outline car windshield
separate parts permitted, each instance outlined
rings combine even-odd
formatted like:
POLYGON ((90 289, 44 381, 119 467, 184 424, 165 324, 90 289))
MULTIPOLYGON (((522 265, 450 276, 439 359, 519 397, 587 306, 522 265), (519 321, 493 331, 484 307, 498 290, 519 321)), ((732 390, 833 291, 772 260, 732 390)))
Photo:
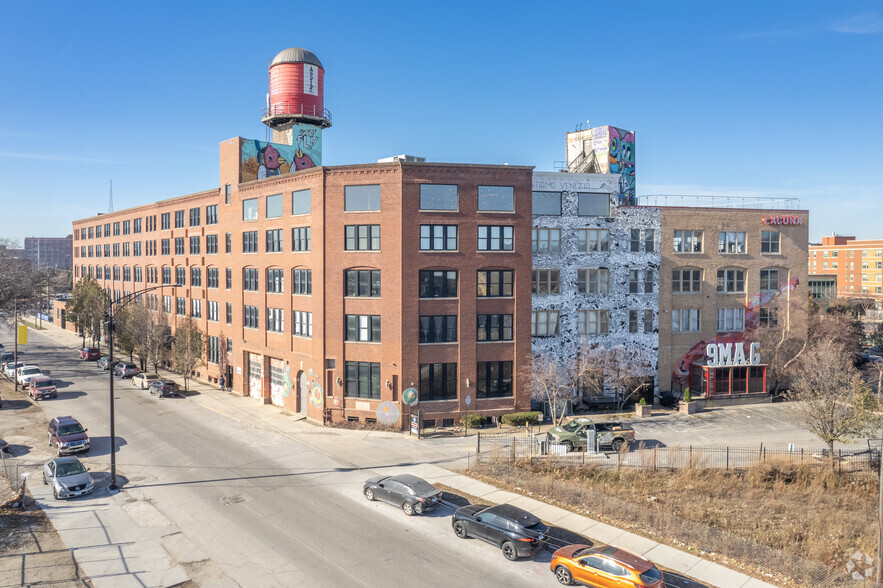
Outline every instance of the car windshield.
POLYGON ((58 430, 58 434, 64 436, 77 434, 85 432, 80 424, 72 424, 70 425, 64 425, 60 426, 58 430))
POLYGON ((662 573, 656 568, 654 567, 638 575, 642 583, 649 584, 658 581, 662 579, 662 573))
POLYGON ((63 477, 81 474, 87 472, 82 463, 78 462, 66 462, 58 463, 56 477, 63 477))
POLYGON ((570 422, 563 426, 563 429, 568 432, 575 432, 581 425, 581 424, 575 421, 570 421, 570 422))
POLYGON ((143 374, 140 376, 144 379, 150 380, 154 380, 158 378, 158 376, 154 374, 143 374))
POLYGON ((23 375, 27 375, 40 374, 41 372, 39 368, 31 368, 27 369, 23 369, 22 374, 23 375))
POLYGON ((588 547, 586 548, 580 549, 574 552, 572 556, 571 557, 575 559, 578 558, 582 557, 589 554, 593 552, 593 548, 588 547))

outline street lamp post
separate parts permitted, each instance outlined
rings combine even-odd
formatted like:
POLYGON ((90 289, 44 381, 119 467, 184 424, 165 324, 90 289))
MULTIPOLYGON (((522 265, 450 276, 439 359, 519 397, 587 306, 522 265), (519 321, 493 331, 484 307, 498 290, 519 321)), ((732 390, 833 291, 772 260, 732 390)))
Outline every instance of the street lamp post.
POLYGON ((115 455, 116 451, 115 434, 114 384, 113 347, 114 320, 119 311, 142 294, 148 292, 165 287, 178 288, 184 284, 176 284, 172 285, 164 284, 143 289, 117 299, 109 304, 108 311, 108 322, 107 326, 109 351, 109 384, 110 400, 109 404, 110 420, 110 435, 111 477, 110 490, 118 489, 116 482, 116 462, 115 455), (114 305, 118 306, 114 312, 114 305))

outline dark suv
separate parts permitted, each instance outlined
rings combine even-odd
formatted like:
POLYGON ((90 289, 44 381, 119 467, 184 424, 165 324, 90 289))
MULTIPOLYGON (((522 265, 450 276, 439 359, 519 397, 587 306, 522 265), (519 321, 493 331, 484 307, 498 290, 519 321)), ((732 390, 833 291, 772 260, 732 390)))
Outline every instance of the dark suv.
POLYGON ((548 541, 547 533, 549 529, 537 517, 515 506, 505 504, 496 506, 470 505, 459 508, 454 513, 452 519, 453 530, 458 538, 476 537, 500 548, 505 558, 512 561, 522 557, 534 555, 544 548, 548 541))
POLYGON ((156 380, 149 385, 148 390, 150 394, 157 394, 160 398, 169 397, 173 397, 179 395, 179 388, 177 383, 171 380, 156 380))
POLYGON ((86 431, 76 419, 70 416, 62 416, 54 418, 50 421, 48 429, 48 443, 50 447, 54 447, 58 456, 67 455, 78 452, 87 451, 90 447, 90 441, 86 431))

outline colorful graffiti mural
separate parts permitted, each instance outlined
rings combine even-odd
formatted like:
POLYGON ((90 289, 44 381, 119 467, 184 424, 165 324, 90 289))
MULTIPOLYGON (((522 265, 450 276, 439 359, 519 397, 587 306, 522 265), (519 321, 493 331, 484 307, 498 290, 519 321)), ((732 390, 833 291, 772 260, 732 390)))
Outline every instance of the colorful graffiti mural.
POLYGON ((608 141, 609 146, 608 150, 609 172, 620 174, 620 184, 619 205, 637 205, 635 189, 635 136, 633 132, 609 126, 608 141))
POLYGON ((672 381, 685 386, 689 385, 690 368, 693 363, 701 362, 705 355, 705 350, 708 344, 721 344, 745 342, 750 342, 750 333, 759 326, 759 309, 768 304, 777 296, 793 292, 797 287, 800 281, 795 277, 781 284, 777 291, 762 292, 754 296, 745 306, 745 327, 744 331, 722 333, 708 340, 701 340, 695 343, 690 349, 674 366, 671 377, 672 381))
POLYGON ((571 172, 620 174, 620 184, 618 198, 618 204, 623 206, 636 205, 635 158, 635 132, 611 126, 590 128, 588 131, 579 131, 568 135, 573 143, 569 148, 568 157, 568 167, 571 172))
POLYGON ((313 126, 296 124, 290 131, 293 145, 264 142, 256 140, 244 140, 241 145, 240 162, 240 182, 246 182, 289 173, 322 165, 322 129, 313 126))

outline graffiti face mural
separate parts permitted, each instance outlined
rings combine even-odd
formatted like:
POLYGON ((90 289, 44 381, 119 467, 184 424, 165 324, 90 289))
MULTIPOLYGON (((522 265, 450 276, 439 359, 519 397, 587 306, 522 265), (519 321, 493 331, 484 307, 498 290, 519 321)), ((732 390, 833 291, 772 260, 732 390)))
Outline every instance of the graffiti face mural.
POLYGON ((322 150, 321 129, 308 125, 296 124, 290 131, 294 145, 289 145, 251 140, 242 141, 240 160, 240 182, 246 182, 286 174, 322 165, 322 150))

